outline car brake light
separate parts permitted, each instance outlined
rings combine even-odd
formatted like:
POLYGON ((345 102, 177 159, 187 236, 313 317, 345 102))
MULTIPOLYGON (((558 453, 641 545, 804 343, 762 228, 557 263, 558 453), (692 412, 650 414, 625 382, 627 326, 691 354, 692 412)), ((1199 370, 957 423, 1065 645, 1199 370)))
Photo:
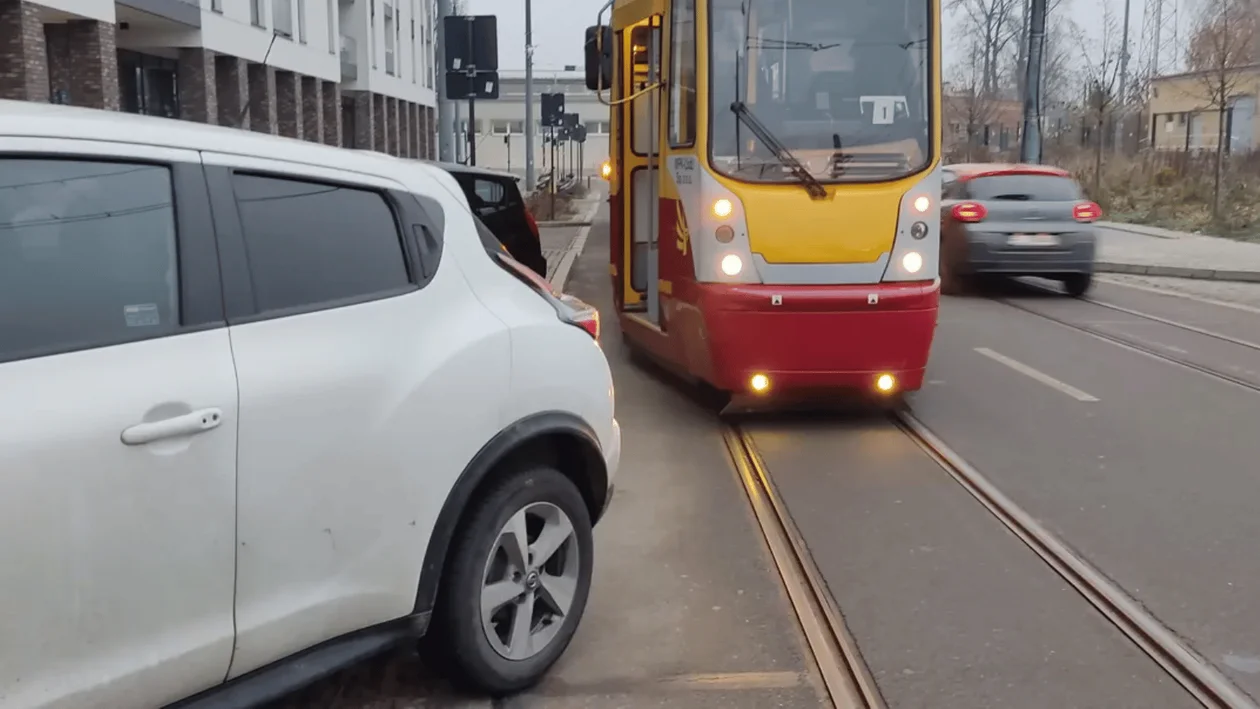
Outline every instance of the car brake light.
POLYGON ((534 216, 530 210, 526 207, 525 212, 526 219, 529 227, 536 239, 540 239, 540 232, 538 224, 534 216))
POLYGON ((1081 222, 1094 222, 1101 218, 1102 214, 1101 207, 1094 202, 1077 203, 1074 207, 1073 214, 1076 221, 1081 222))
POLYGON ((505 254, 497 254, 498 262, 507 270, 545 299, 553 308, 561 321, 579 328, 598 341, 600 333, 600 321, 598 309, 573 296, 556 291, 550 282, 532 270, 505 254))
POLYGON ((952 218, 957 221, 967 223, 977 223, 982 221, 987 215, 987 210, 983 205, 972 202, 966 202, 955 205, 952 209, 951 214, 952 218))

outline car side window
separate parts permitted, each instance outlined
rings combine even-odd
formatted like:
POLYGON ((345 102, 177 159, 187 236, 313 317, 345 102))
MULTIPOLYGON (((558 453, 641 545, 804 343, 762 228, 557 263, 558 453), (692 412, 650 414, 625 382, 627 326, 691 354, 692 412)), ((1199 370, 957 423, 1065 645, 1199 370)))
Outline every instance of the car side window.
POLYGON ((397 293, 411 285, 402 238, 393 211, 383 194, 371 190, 301 180, 236 173, 232 182, 242 225, 257 307, 260 312, 339 305, 348 301, 397 293))
POLYGON ((498 207, 502 206, 505 200, 505 191, 502 184, 486 179, 476 179, 474 186, 474 191, 482 201, 488 205, 498 207))
POLYGON ((171 173, 168 167, 144 164, 61 159, 4 159, 0 159, 0 362, 173 334, 180 326, 180 302, 175 213, 171 173))

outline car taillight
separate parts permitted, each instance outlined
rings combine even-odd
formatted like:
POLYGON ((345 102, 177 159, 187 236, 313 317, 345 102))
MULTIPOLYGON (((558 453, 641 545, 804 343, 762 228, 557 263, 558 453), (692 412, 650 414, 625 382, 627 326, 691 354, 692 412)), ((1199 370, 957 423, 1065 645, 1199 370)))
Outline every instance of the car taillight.
POLYGON ((1075 205, 1073 213, 1076 221, 1081 222, 1094 222, 1101 218, 1102 214, 1101 206, 1093 202, 1083 202, 1075 205))
POLYGON ((598 342, 600 333, 600 321, 598 309, 573 296, 556 291, 547 280, 532 270, 505 254, 497 254, 497 261, 507 270, 545 299, 553 308, 561 321, 582 329, 598 342))
POLYGON ((528 225, 535 238, 540 238, 540 232, 539 227, 535 218, 531 211, 526 207, 525 214, 528 225))
POLYGON ((987 210, 983 205, 972 202, 963 202, 953 206, 951 213, 952 218, 957 221, 967 223, 977 223, 982 221, 987 215, 987 210))

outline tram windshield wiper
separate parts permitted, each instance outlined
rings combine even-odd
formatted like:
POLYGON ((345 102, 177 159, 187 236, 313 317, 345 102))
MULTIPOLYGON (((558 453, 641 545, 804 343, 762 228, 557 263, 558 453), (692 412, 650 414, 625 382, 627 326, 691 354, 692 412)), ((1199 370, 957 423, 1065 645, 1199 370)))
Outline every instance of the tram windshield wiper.
POLYGON ((796 177, 813 200, 825 199, 827 195, 825 188, 809 171, 752 113, 743 101, 734 101, 729 108, 754 134, 758 139, 772 151, 776 159, 796 177))

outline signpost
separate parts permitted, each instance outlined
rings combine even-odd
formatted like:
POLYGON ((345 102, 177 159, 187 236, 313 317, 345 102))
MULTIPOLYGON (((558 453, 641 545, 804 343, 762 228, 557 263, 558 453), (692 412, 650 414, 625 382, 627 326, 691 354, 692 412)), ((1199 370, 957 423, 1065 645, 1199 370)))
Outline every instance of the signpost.
POLYGON ((477 99, 494 100, 499 98, 498 54, 497 47, 497 18, 493 16, 448 16, 443 18, 444 58, 444 87, 449 100, 467 99, 468 103, 468 164, 476 165, 476 124, 475 103, 477 99))

